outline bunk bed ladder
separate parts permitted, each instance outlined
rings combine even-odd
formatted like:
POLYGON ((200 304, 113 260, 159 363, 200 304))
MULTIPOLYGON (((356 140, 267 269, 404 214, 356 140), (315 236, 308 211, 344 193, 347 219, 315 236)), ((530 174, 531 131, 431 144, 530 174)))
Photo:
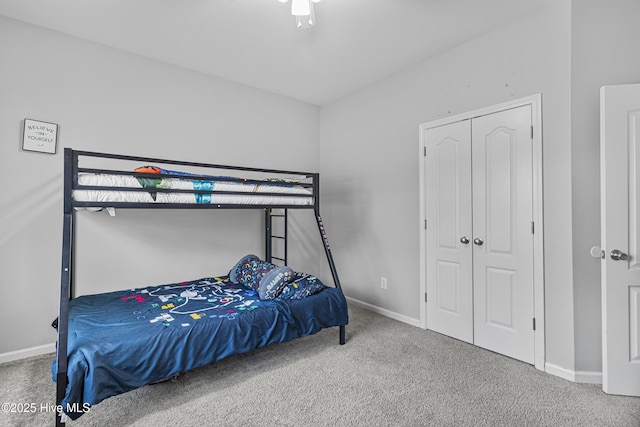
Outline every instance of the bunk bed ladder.
MULTIPOLYGON (((281 209, 282 213, 274 213, 274 209, 268 207, 265 211, 265 245, 266 261, 271 263, 280 262, 287 266, 288 247, 287 242, 288 233, 287 228, 287 220, 288 218, 287 209, 281 209), (278 257, 273 255, 273 243, 274 239, 283 241, 284 257, 278 257), (273 218, 281 219, 282 223, 282 235, 273 235, 273 218)), ((323 245, 334 283, 336 288, 341 289, 341 285, 326 234, 323 222, 319 212, 318 203, 314 211, 316 220, 321 236, 323 245)), ((342 346, 346 341, 346 330, 345 326, 339 326, 339 342, 342 346)))
POLYGON ((266 246, 265 250, 266 254, 266 261, 272 263, 276 263, 284 265, 288 265, 288 229, 287 225, 288 221, 288 209, 278 209, 281 213, 274 212, 274 209, 269 208, 265 210, 266 212, 266 233, 265 240, 266 246), (274 240, 282 243, 275 245, 280 250, 275 252, 277 252, 279 256, 274 256, 274 240), (274 234, 274 218, 281 225, 277 227, 276 235, 274 234))

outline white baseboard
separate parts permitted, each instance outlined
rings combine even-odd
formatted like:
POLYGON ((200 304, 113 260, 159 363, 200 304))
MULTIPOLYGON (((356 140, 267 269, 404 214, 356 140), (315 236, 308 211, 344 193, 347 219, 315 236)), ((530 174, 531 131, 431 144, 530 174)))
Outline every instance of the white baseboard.
POLYGON ((555 376, 574 382, 581 383, 598 384, 602 384, 602 373, 595 371, 575 371, 564 368, 559 367, 549 363, 545 363, 545 372, 555 376))
POLYGON ((408 324, 412 326, 421 327, 420 320, 408 317, 383 308, 349 297, 346 297, 349 303, 359 306, 368 310, 382 315, 408 324))
POLYGON ((557 376, 566 380, 570 381, 575 382, 575 372, 549 363, 545 363, 545 372, 546 372, 552 375, 557 376))
POLYGON ((575 378, 575 382, 581 383, 596 384, 602 384, 602 372, 598 372, 594 371, 593 372, 587 371, 576 371, 575 378))
POLYGON ((0 353, 0 363, 4 363, 36 356, 52 353, 56 352, 55 343, 48 344, 39 346, 5 353, 0 353))

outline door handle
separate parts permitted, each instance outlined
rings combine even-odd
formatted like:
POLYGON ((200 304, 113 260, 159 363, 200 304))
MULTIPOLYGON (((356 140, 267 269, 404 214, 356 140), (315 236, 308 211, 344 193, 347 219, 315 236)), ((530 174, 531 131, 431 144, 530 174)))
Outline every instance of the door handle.
POLYGON ((592 257, 597 258, 605 259, 605 251, 603 250, 598 246, 595 246, 591 248, 590 253, 592 257))
POLYGON ((622 261, 627 259, 627 254, 624 253, 619 250, 615 249, 613 250, 612 250, 610 254, 610 258, 615 261, 622 261))
POLYGON ((475 238, 473 241, 473 243, 479 246, 481 246, 484 242, 483 240, 479 238, 475 238))
POLYGON ((467 238, 469 237, 463 236, 460 240, 460 242, 464 244, 467 244, 471 241, 467 238))

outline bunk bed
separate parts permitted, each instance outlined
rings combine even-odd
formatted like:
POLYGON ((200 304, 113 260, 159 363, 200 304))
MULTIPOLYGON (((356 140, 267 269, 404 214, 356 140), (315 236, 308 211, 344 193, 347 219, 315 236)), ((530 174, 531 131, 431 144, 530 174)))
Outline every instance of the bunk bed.
POLYGON ((64 425, 67 417, 75 419, 102 400, 219 360, 230 355, 244 353, 260 347, 316 333, 324 328, 339 327, 339 344, 344 344, 348 311, 319 210, 319 174, 313 173, 239 167, 72 150, 64 149, 64 202, 60 307, 57 323, 57 354, 52 369, 56 387, 56 403, 61 410, 56 415, 56 425, 64 425), (264 209, 265 257, 247 255, 223 274, 194 280, 75 297, 73 267, 74 225, 77 210, 159 209, 264 209), (293 271, 287 264, 287 213, 289 209, 313 210, 334 284, 329 287, 310 274, 293 271), (284 242, 284 254, 275 255, 273 242, 278 239, 284 242), (279 235, 274 234, 273 222, 276 218, 285 221, 279 235), (133 169, 122 167, 137 161, 141 166, 133 169))

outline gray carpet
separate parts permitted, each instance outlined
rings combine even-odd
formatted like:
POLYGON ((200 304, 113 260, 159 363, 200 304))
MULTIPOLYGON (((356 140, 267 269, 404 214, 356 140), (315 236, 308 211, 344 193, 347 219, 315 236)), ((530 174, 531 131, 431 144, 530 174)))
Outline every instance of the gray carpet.
MULTIPOLYGON (((339 347, 337 328, 323 331, 315 335, 228 358, 215 364, 182 375, 175 381, 148 386, 105 400, 68 426, 235 426, 240 425, 285 426, 640 426, 640 398, 605 395, 599 386, 573 383, 539 371, 531 366, 429 331, 423 330, 352 306, 350 324, 347 328, 347 344, 339 347)), ((0 365, 0 402, 37 403, 36 413, 0 414, 0 426, 37 426, 54 425, 54 415, 40 410, 40 405, 54 403, 55 387, 50 378, 50 366, 53 354, 0 365)))

